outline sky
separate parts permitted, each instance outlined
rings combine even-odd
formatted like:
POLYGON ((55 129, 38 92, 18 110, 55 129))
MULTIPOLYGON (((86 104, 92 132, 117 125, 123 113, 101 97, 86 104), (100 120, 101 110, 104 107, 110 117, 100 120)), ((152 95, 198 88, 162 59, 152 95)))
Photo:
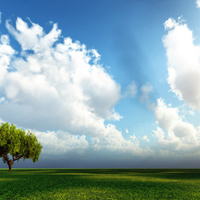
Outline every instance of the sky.
MULTIPOLYGON (((103 0, 99 1, 89 0, 45 0, 41 1, 9 0, 0 3, 0 122, 9 122, 25 130, 29 130, 35 134, 43 147, 38 162, 34 163, 30 160, 15 162, 12 168, 200 168, 200 34, 200 0, 125 0, 103 0)), ((0 168, 7 168, 6 164, 2 162, 0 168)))

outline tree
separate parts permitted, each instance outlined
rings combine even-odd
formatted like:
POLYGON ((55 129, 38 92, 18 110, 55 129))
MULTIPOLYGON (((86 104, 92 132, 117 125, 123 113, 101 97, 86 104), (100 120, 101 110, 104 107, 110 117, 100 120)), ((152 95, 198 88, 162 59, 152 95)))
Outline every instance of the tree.
POLYGON ((34 161, 32 162, 37 162, 42 148, 41 144, 37 141, 37 137, 32 133, 28 130, 28 133, 26 134, 25 130, 19 129, 21 128, 16 128, 16 126, 12 124, 10 126, 10 124, 6 122, 7 123, 1 123, 0 130, 0 157, 2 157, 3 162, 8 164, 9 168, 10 173, 11 172, 11 168, 15 160, 19 162, 20 157, 21 159, 22 157, 24 162, 26 158, 27 159, 31 159, 34 161), (8 154, 9 154, 13 157, 9 161, 9 158, 8 154))

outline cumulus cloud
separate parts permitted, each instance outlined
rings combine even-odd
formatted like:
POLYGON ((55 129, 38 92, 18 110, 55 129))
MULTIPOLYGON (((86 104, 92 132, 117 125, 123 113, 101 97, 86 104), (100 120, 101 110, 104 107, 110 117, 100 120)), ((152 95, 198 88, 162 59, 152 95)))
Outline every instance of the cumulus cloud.
POLYGON ((164 103, 163 99, 158 99, 157 106, 155 110, 155 116, 158 125, 157 130, 154 131, 155 137, 158 138, 158 144, 159 144, 161 148, 167 148, 168 150, 175 151, 182 151, 190 149, 198 146, 199 144, 199 130, 196 128, 191 124, 186 121, 184 121, 182 117, 179 114, 179 109, 177 108, 173 108, 168 106, 164 103))
POLYGON ((168 82, 170 86, 172 91, 177 95, 180 100, 184 100, 192 109, 200 110, 200 95, 199 91, 200 85, 200 46, 194 44, 194 40, 193 33, 184 22, 181 17, 177 22, 173 19, 170 19, 165 22, 165 27, 168 31, 167 35, 163 38, 163 42, 166 52, 168 62, 168 82))
MULTIPOLYGON (((121 132, 117 130, 115 126, 111 124, 108 124, 107 127, 108 134, 102 138, 93 136, 94 137, 89 137, 89 142, 85 135, 77 136, 79 135, 73 135, 69 133, 62 131, 51 131, 45 132, 33 131, 43 146, 42 153, 47 155, 61 155, 72 152, 76 152, 80 154, 87 152, 90 150, 97 152, 105 151, 122 153, 126 154, 127 153, 133 156, 143 156, 152 155, 153 151, 149 148, 142 149, 139 142, 138 138, 134 135, 133 135, 126 139, 123 137, 121 132)), ((148 138, 145 139, 148 140, 148 138)))
POLYGON ((79 154, 89 147, 89 144, 87 140, 86 139, 85 135, 79 136, 70 134, 62 131, 54 132, 55 131, 42 132, 34 131, 35 135, 37 136, 43 147, 42 152, 42 153, 47 154, 53 155, 57 155, 70 152, 70 151, 74 150, 78 151, 79 154))
MULTIPOLYGON (((140 148, 137 138, 123 138, 122 133, 112 124, 105 124, 105 120, 119 120, 123 117, 115 111, 114 107, 121 98, 120 87, 104 69, 100 63, 100 56, 95 49, 87 49, 86 46, 77 41, 73 42, 71 38, 62 38, 61 31, 55 23, 50 33, 45 33, 42 27, 30 21, 31 27, 20 18, 17 17, 16 26, 11 25, 11 21, 6 21, 6 26, 10 34, 14 37, 21 47, 18 52, 11 47, 8 35, 1 35, 0 52, 0 117, 2 121, 8 121, 26 129, 33 130, 43 145, 43 153, 56 155, 73 151, 84 152, 90 149, 97 150, 106 149, 104 150, 127 152, 138 155, 147 154, 152 153, 149 149, 144 150, 140 148)), ((135 89, 132 83, 128 88, 129 95, 133 96, 135 89)))
POLYGON ((73 42, 71 38, 61 38, 61 31, 54 23, 52 30, 46 34, 41 26, 32 22, 30 27, 21 18, 17 18, 16 27, 12 26, 10 21, 6 21, 6 26, 10 34, 14 37, 21 47, 21 51, 17 52, 10 46, 8 35, 1 35, 0 54, 0 93, 1 101, 0 106, 1 118, 6 121, 9 121, 23 127, 35 129, 40 131, 53 130, 60 130, 74 134, 97 136, 101 137, 108 133, 107 128, 104 124, 105 120, 120 120, 121 116, 114 109, 120 98, 120 87, 111 77, 99 63, 100 56, 95 49, 86 50, 86 46, 77 41, 73 42))
POLYGON ((117 130, 115 126, 111 124, 108 124, 107 127, 109 134, 108 134, 103 138, 99 139, 98 137, 94 137, 91 139, 92 143, 91 146, 97 150, 102 149, 107 149, 113 151, 119 150, 122 152, 131 152, 138 155, 142 155, 144 152, 144 150, 139 147, 139 142, 137 138, 135 137, 134 139, 131 135, 130 138, 131 139, 124 139, 121 132, 117 130))
POLYGON ((127 128, 125 131, 128 135, 129 131, 127 128))
POLYGON ((197 0, 196 3, 198 8, 200 8, 200 0, 197 0))
MULTIPOLYGON (((10 43, 9 39, 7 35, 1 35, 0 40, 0 85, 4 84, 6 81, 7 71, 8 67, 10 64, 12 58, 15 53, 15 50, 8 44, 10 43)), ((2 95, 3 90, 2 92, 1 90, 0 95, 2 95)))

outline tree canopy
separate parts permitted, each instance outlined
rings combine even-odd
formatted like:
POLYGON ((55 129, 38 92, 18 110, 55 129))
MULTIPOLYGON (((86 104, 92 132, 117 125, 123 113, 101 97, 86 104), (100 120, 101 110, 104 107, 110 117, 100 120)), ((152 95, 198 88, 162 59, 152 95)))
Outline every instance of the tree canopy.
POLYGON ((3 162, 8 164, 9 168, 9 171, 11 171, 11 166, 13 165, 14 161, 19 161, 20 158, 23 158, 23 162, 26 159, 31 159, 34 161, 32 162, 37 162, 39 158, 39 156, 41 152, 42 147, 40 142, 38 142, 37 137, 32 133, 28 130, 27 133, 23 130, 19 128, 16 128, 16 126, 12 124, 11 125, 7 122, 5 123, 1 123, 0 130, 0 157, 2 157, 3 162), (12 157, 13 158, 9 160, 9 152, 12 157))

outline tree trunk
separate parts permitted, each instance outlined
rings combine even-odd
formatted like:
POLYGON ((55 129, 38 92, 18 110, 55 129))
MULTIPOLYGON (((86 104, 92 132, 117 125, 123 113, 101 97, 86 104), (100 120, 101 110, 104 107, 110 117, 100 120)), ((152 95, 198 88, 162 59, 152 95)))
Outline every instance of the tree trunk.
POLYGON ((13 164, 13 162, 14 161, 11 160, 7 161, 7 163, 9 167, 9 172, 11 172, 11 168, 13 164))

